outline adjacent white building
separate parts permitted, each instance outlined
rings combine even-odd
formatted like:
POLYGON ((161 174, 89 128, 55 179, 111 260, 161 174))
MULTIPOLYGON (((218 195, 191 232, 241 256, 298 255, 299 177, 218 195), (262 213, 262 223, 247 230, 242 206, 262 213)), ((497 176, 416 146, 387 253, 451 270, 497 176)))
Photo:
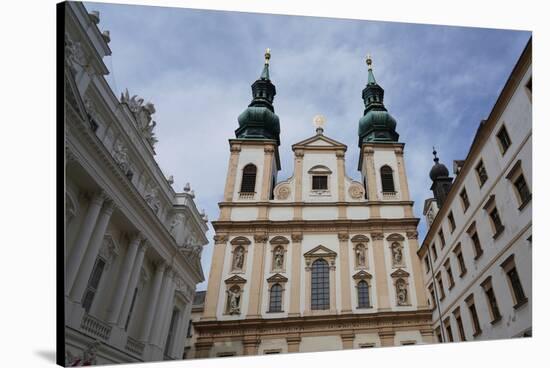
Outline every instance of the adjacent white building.
POLYGON ((104 78, 108 71, 102 59, 111 53, 109 32, 98 29, 99 16, 97 12, 88 12, 81 2, 63 3, 65 15, 64 101, 65 159, 65 292, 65 365, 105 364, 182 358, 196 285, 204 280, 200 259, 202 247, 206 244, 207 218, 196 208, 193 192, 188 185, 180 193, 173 190, 171 177, 166 178, 155 161, 154 105, 126 92, 120 98, 116 97, 104 78))
POLYGON ((434 332, 440 342, 493 339, 531 336, 532 322, 532 203, 531 198, 532 176, 532 97, 531 40, 529 41, 487 119, 482 121, 465 160, 454 162, 455 179, 450 178, 448 170, 437 158, 430 174, 433 184, 434 197, 426 201, 424 211, 429 230, 418 253, 424 264, 424 285, 430 296, 434 332))

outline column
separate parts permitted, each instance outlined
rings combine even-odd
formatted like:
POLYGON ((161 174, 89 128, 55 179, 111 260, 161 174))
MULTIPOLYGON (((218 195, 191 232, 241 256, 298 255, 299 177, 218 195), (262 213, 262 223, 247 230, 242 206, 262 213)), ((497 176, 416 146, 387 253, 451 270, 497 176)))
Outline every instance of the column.
MULTIPOLYGON (((264 162, 263 173, 262 186, 260 194, 260 202, 267 202, 270 197, 270 187, 272 184, 273 165, 274 147, 271 143, 268 145, 264 146, 264 162)), ((264 205, 260 205, 258 209, 258 220, 267 220, 268 216, 268 207, 264 205)))
POLYGON ((173 272, 174 271, 170 270, 166 272, 161 289, 161 293, 159 298, 157 307, 155 311, 153 322, 154 322, 152 327, 150 336, 148 340, 149 343, 155 345, 159 345, 160 338, 164 322, 164 315, 169 296, 172 284, 173 272))
POLYGON ((166 262, 162 262, 157 265, 154 277, 152 287, 148 299, 149 302, 146 311, 146 313, 141 332, 140 340, 144 342, 148 341, 153 320, 158 302, 159 295, 161 290, 161 286, 166 266, 166 262))
POLYGON ((345 332, 340 335, 341 337, 343 349, 353 349, 353 343, 355 336, 356 335, 352 332, 345 332))
POLYGON ((400 187, 401 193, 400 199, 403 201, 409 201, 410 199, 407 181, 406 172, 403 156, 403 147, 396 147, 395 152, 397 161, 399 180, 400 187))
POLYGON ((88 247, 79 269, 70 294, 70 299, 79 303, 80 303, 82 298, 94 265, 102 245, 103 241, 110 219, 115 207, 113 202, 109 200, 105 202, 101 210, 88 247))
POLYGON ((133 297, 134 291, 138 284, 140 278, 142 266, 146 251, 149 245, 146 240, 141 242, 132 270, 126 293, 125 292, 124 302, 123 302, 118 323, 119 327, 124 328, 127 320, 133 297))
POLYGON ((340 244, 340 269, 341 289, 342 313, 351 313, 351 290, 350 286, 351 280, 349 266, 349 233, 338 233, 338 236, 340 244))
POLYGON ((408 239, 410 259, 411 264, 412 268, 413 277, 410 278, 414 284, 415 291, 417 303, 417 308, 429 308, 428 305, 427 293, 423 286, 422 275, 423 273, 420 258, 416 256, 416 253, 419 248, 417 237, 418 237, 418 233, 415 229, 414 231, 407 231, 406 235, 408 239))
POLYGON ((373 246, 374 260, 376 284, 377 299, 379 311, 390 310, 389 293, 387 281, 387 274, 384 250, 384 237, 383 233, 372 233, 371 236, 373 240, 373 246))
MULTIPOLYGON (((224 195, 224 202, 232 202, 234 194, 235 188, 235 183, 237 174, 237 170, 241 146, 236 144, 231 144, 230 151, 231 152, 229 162, 225 188, 224 195)), ((226 206, 221 208, 220 220, 229 220, 230 216, 230 208, 226 206)))
POLYGON ((166 305, 164 309, 164 315, 162 316, 164 319, 162 323, 162 327, 158 344, 163 350, 166 343, 168 331, 169 331, 171 319, 174 307, 174 299, 176 288, 177 288, 176 279, 178 277, 174 271, 174 276, 172 280, 168 294, 168 299, 166 305))
MULTIPOLYGON (((295 150, 295 169, 294 173, 295 179, 295 202, 298 203, 302 202, 303 176, 303 158, 304 154, 303 150, 295 150)), ((294 208, 294 220, 300 220, 302 217, 302 206, 297 204, 294 208)))
POLYGON ((252 269, 252 276, 249 295, 249 301, 247 314, 246 318, 261 318, 261 312, 262 296, 264 281, 264 274, 265 252, 267 236, 263 234, 256 234, 254 237, 254 247, 252 269))
POLYGON ((214 236, 214 248, 211 265, 208 282, 208 286, 205 298, 204 314, 201 320, 216 320, 217 307, 218 303, 221 280, 228 237, 227 235, 220 235, 218 234, 214 236))
POLYGON ((176 338, 174 342, 173 349, 173 356, 179 358, 183 355, 184 348, 188 325, 191 319, 191 315, 192 303, 193 302, 187 301, 184 309, 180 315, 180 319, 178 323, 178 329, 176 334, 176 338))
POLYGON ((242 342, 243 346, 243 355, 248 356, 253 355, 257 355, 258 353, 258 348, 260 343, 260 339, 258 337, 254 336, 248 336, 244 338, 242 342))
POLYGON ((338 193, 338 200, 341 204, 338 205, 338 219, 344 219, 347 217, 346 206, 342 203, 345 202, 345 165, 344 158, 345 154, 343 150, 336 151, 337 163, 337 171, 338 193))
POLYGON ((143 239, 139 233, 134 235, 129 244, 125 255, 124 262, 120 270, 117 282, 111 304, 108 310, 108 317, 107 321, 112 324, 116 324, 118 321, 124 298, 127 292, 128 284, 137 253, 139 245, 143 239))
POLYGON ((330 259, 330 273, 329 277, 330 287, 330 310, 331 314, 336 312, 336 270, 335 259, 330 259))
POLYGON ((299 348, 301 340, 301 337, 299 336, 287 336, 286 339, 287 343, 287 347, 288 353, 295 353, 299 352, 299 348))
MULTIPOLYGON (((379 201, 377 190, 376 173, 374 162, 374 149, 371 147, 364 147, 365 161, 365 170, 367 178, 368 193, 368 197, 369 201, 379 201)), ((371 218, 380 218, 380 210, 379 206, 375 205, 370 207, 370 214, 371 218)))
POLYGON ((301 277, 301 242, 303 238, 302 233, 295 233, 291 235, 292 243, 292 257, 291 274, 290 297, 290 304, 289 317, 300 316, 300 299, 301 277))
POLYGON ((69 294, 75 280, 78 271, 91 237, 94 228, 102 206, 106 196, 104 192, 101 192, 94 195, 90 201, 88 209, 82 224, 77 238, 71 250, 66 266, 66 273, 65 294, 69 294))

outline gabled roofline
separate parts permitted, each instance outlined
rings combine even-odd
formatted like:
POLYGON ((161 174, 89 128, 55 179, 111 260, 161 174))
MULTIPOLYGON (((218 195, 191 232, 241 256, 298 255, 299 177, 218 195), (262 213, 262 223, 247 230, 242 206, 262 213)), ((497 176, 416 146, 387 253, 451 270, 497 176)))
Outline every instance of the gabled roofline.
POLYGON ((344 144, 326 136, 322 134, 317 134, 306 139, 292 145, 292 150, 294 151, 297 149, 318 149, 331 150, 339 148, 345 151, 347 150, 347 145, 344 144), (331 146, 308 146, 307 144, 311 143, 319 139, 327 143, 331 144, 331 146))

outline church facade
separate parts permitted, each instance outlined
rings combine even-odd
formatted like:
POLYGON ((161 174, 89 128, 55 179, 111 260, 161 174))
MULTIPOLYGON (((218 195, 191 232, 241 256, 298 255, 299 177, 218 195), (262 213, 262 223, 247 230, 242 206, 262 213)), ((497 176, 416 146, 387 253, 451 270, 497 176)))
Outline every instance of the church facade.
POLYGON ((400 143, 395 120, 383 105, 384 90, 376 82, 372 69, 372 61, 368 58, 368 82, 363 92, 365 112, 359 123, 359 141, 361 182, 355 181, 345 173, 346 145, 325 135, 321 117, 317 117, 317 129, 314 135, 293 145, 294 168, 292 177, 281 181, 276 178, 280 169, 279 150, 280 124, 273 106, 276 89, 269 78, 269 50, 261 76, 252 86, 253 101, 240 116, 235 139, 229 139, 229 161, 223 201, 219 203, 220 217, 212 222, 216 235, 203 314, 193 325, 196 342, 191 356, 199 358, 222 356, 321 351, 355 348, 432 343, 431 312, 423 285, 421 260, 415 255, 418 249, 417 230, 418 219, 413 214, 404 161, 404 143, 400 143))

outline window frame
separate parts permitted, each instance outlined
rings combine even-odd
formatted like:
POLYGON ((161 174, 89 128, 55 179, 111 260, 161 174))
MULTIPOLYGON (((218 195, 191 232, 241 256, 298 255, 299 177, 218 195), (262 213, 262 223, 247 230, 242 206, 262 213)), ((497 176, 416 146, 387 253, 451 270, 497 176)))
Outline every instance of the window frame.
POLYGON ((449 224, 450 230, 451 235, 455 230, 456 228, 456 224, 452 210, 448 212, 447 219, 449 224))
POLYGON ((458 262, 460 271, 459 277, 462 278, 467 272, 467 268, 465 262, 463 253, 461 249, 461 243, 458 243, 453 250, 458 262))
POLYGON ((477 308, 476 308, 474 295, 472 292, 465 300, 466 305, 467 305, 471 320, 473 329, 473 336, 474 338, 482 334, 481 323, 480 325, 479 315, 477 312, 477 308))
POLYGON ((452 271, 451 263, 450 262, 450 258, 448 258, 444 263, 443 265, 445 269, 447 274, 447 278, 449 283, 449 290, 451 290, 455 285, 454 277, 452 271))
POLYGON ((82 299, 81 304, 86 313, 89 313, 93 306, 93 303, 100 289, 101 281, 108 265, 107 260, 100 256, 98 256, 95 261, 86 286, 82 299), (97 276, 97 285, 93 286, 91 284, 93 280, 94 282, 96 271, 100 261, 103 263, 99 276, 97 276), (91 293, 91 297, 89 303, 86 302, 89 293, 91 293))
POLYGON ((504 156, 512 144, 512 141, 509 135, 506 127, 504 122, 495 135, 502 156, 504 156), (502 142, 507 140, 506 144, 502 142))
POLYGON ((528 302, 528 298, 523 287, 515 262, 513 253, 502 262, 500 266, 506 274, 506 278, 509 289, 513 299, 514 305, 514 309, 517 309, 524 305, 528 302), (517 276, 517 283, 516 285, 509 274, 513 271, 517 276))
POLYGON ((464 213, 465 212, 466 212, 470 206, 470 203, 468 195, 465 186, 461 191, 459 195, 460 197, 464 213))
POLYGON ((506 177, 511 183, 515 195, 519 205, 518 210, 521 211, 529 204, 532 198, 532 194, 530 186, 527 182, 525 174, 521 166, 522 162, 519 159, 510 170, 506 177), (517 181, 521 178, 523 179, 527 193, 524 197, 523 193, 519 189, 517 185, 517 181))
POLYGON ((386 164, 386 165, 381 166, 379 170, 380 174, 381 189, 382 193, 386 193, 391 194, 397 193, 395 183, 394 174, 393 176, 394 171, 392 167, 386 164), (390 178, 391 180, 391 186, 387 187, 390 183, 390 178), (393 189, 391 190, 386 190, 388 189, 393 189))
POLYGON ((324 258, 318 258, 311 263, 311 284, 310 306, 312 311, 326 310, 330 310, 330 264, 324 258))
POLYGON ((479 187, 482 188, 484 184, 488 181, 488 174, 482 158, 478 163, 475 168, 476 174, 476 176, 478 180, 479 187), (481 170, 484 174, 484 177, 480 172, 481 170))
POLYGON ((494 324, 501 320, 502 318, 494 290, 492 283, 492 276, 488 276, 480 285, 483 290, 488 304, 488 308, 491 319, 491 324, 494 324))
POLYGON ((253 199, 256 194, 256 190, 258 175, 258 169, 256 165, 252 163, 247 163, 243 168, 241 174, 241 181, 240 185, 239 196, 244 198, 247 197, 252 196, 252 198, 245 198, 248 199, 253 199), (246 172, 247 168, 254 168, 254 173, 249 172, 249 173, 246 172), (247 190, 251 188, 253 190, 247 190), (253 180, 251 179, 253 175, 253 180), (245 182, 245 178, 247 179, 245 182))

